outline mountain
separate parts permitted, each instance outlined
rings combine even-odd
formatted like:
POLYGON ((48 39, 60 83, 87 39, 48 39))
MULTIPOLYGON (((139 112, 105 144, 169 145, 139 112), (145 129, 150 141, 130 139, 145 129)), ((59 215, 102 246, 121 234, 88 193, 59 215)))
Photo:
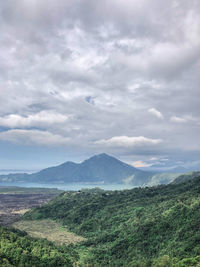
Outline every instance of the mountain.
POLYGON ((12 173, 10 174, 4 174, 0 175, 0 182, 23 182, 28 180, 29 176, 29 174, 25 173, 12 173))
POLYGON ((200 172, 188 172, 190 173, 186 173, 177 177, 173 182, 172 180, 172 184, 178 184, 186 182, 195 178, 198 176, 200 176, 200 172))
POLYGON ((174 179, 175 179, 181 175, 177 173, 168 173, 164 172, 162 173, 157 173, 152 175, 151 180, 145 185, 150 186, 154 186, 162 184, 168 184, 174 181, 174 179))
POLYGON ((33 182, 37 182, 41 181, 50 183, 57 182, 69 183, 74 182, 99 183, 130 183, 136 186, 141 186, 147 183, 150 178, 151 178, 152 174, 148 172, 141 171, 113 157, 104 153, 102 154, 96 155, 80 163, 66 162, 58 166, 45 169, 33 174, 29 175, 29 180, 33 182))
POLYGON ((68 161, 58 166, 51 167, 47 168, 35 173, 29 174, 20 173, 16 174, 0 175, 0 182, 21 182, 44 183, 94 183, 117 184, 130 184, 134 186, 150 186, 160 184, 166 184, 170 182, 178 176, 177 174, 157 173, 149 172, 140 170, 117 159, 104 153, 102 154, 96 155, 86 160, 81 163, 76 163, 68 161))

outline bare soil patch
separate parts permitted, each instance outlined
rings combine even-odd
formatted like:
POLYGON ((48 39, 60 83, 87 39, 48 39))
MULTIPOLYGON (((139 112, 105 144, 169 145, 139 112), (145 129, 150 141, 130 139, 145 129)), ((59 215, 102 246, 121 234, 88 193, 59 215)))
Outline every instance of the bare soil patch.
POLYGON ((20 217, 28 210, 32 208, 40 206, 45 203, 46 203, 60 193, 60 191, 59 190, 57 194, 53 193, 54 194, 47 192, 49 191, 42 193, 34 193, 34 188, 32 191, 33 193, 31 193, 31 188, 30 190, 29 188, 29 192, 24 193, 20 193, 19 189, 16 193, 3 192, 2 193, 0 189, 0 225, 5 226, 9 226, 13 223, 19 220, 20 217))
POLYGON ((68 231, 67 228, 61 225, 54 221, 50 220, 36 220, 32 221, 20 221, 16 222, 12 225, 13 227, 23 231, 26 231, 30 236, 40 238, 45 238, 56 243, 60 245, 68 245, 71 243, 75 243, 80 242, 85 240, 86 239, 82 237, 68 231))

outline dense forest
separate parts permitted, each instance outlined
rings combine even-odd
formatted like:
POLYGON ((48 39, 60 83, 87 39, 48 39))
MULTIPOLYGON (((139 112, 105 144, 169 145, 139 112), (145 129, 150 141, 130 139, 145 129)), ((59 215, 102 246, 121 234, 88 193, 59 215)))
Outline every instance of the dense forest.
POLYGON ((200 219, 200 177, 198 177, 181 184, 162 185, 156 187, 138 188, 130 190, 116 191, 112 192, 97 190, 72 193, 67 192, 63 193, 45 205, 25 214, 23 219, 30 220, 49 218, 56 220, 67 226, 69 230, 87 238, 85 242, 76 246, 76 251, 83 250, 87 251, 88 256, 83 259, 90 266, 197 266, 200 262, 200 229, 199 225, 200 219))
POLYGON ((54 267, 61 266, 72 267, 74 262, 78 259, 78 255, 70 246, 56 246, 52 243, 44 239, 35 239, 30 237, 24 232, 18 230, 12 229, 6 229, 0 226, 0 266, 5 267, 15 267, 19 266, 24 267, 47 267, 45 266, 54 267))

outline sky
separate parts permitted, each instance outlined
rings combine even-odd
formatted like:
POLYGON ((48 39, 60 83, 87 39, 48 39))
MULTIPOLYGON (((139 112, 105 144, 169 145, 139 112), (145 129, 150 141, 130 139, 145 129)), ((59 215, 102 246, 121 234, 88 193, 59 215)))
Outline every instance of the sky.
POLYGON ((105 152, 137 167, 158 168, 172 168, 178 166, 193 168, 200 166, 200 23, 200 0, 170 0, 166 1, 154 0, 103 0, 99 1, 89 0, 18 0, 14 5, 12 0, 0 1, 0 170, 37 170, 62 163, 69 160, 79 162, 95 154, 105 152))

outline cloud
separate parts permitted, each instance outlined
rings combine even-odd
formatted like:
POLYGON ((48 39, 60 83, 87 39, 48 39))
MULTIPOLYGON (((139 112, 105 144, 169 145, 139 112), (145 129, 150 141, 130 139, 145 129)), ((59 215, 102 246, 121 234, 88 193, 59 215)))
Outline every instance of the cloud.
POLYGON ((155 139, 147 138, 143 136, 134 137, 122 136, 116 136, 109 139, 103 139, 95 142, 96 144, 101 145, 109 146, 114 147, 130 147, 152 145, 156 145, 162 142, 162 140, 160 139, 155 139))
POLYGON ((183 123, 187 122, 187 119, 185 118, 174 116, 173 115, 170 119, 170 121, 174 122, 183 123))
POLYGON ((51 146, 60 146, 69 144, 70 140, 69 138, 65 137, 45 131, 35 130, 28 130, 14 129, 16 130, 11 130, 3 132, 0 132, 0 140, 3 141, 8 141, 17 144, 28 145, 32 145, 51 146))
POLYGON ((67 122, 70 116, 63 115, 56 112, 48 111, 44 111, 26 116, 21 116, 17 114, 12 114, 2 117, 0 117, 0 126, 2 126, 12 128, 23 128, 38 127, 42 127, 54 126, 57 124, 61 124, 67 122))
POLYGON ((192 116, 188 115, 185 115, 181 117, 176 116, 172 116, 170 119, 171 122, 180 123, 193 122, 197 122, 198 120, 198 119, 192 116))
POLYGON ((152 108, 148 109, 148 112, 153 115, 160 119, 163 119, 164 118, 162 113, 156 109, 155 108, 152 108))
POLYGON ((153 163, 149 164, 151 163, 147 163, 143 161, 140 160, 132 162, 132 165, 137 168, 144 167, 149 167, 153 165, 153 163))
MULTIPOLYGON (((1 33, 0 52, 0 126, 1 140, 7 140, 6 144, 17 140, 30 145, 38 143, 35 136, 41 137, 40 145, 52 146, 51 143, 55 144, 68 144, 72 147, 74 155, 88 155, 105 151, 125 159, 129 162, 138 161, 138 154, 140 160, 147 162, 147 158, 154 157, 161 158, 166 156, 175 160, 190 161, 199 159, 199 121, 200 78, 199 74, 200 62, 200 6, 198 0, 166 1, 155 0, 127 1, 106 0, 98 1, 87 0, 83 1, 48 0, 44 1, 34 0, 27 1, 19 0, 17 5, 13 5, 13 0, 0 1, 0 29, 1 33), (60 138, 51 139, 52 135, 60 138), (32 133, 35 128, 39 131, 32 133)), ((63 154, 65 154, 65 145, 63 145, 63 154)))

